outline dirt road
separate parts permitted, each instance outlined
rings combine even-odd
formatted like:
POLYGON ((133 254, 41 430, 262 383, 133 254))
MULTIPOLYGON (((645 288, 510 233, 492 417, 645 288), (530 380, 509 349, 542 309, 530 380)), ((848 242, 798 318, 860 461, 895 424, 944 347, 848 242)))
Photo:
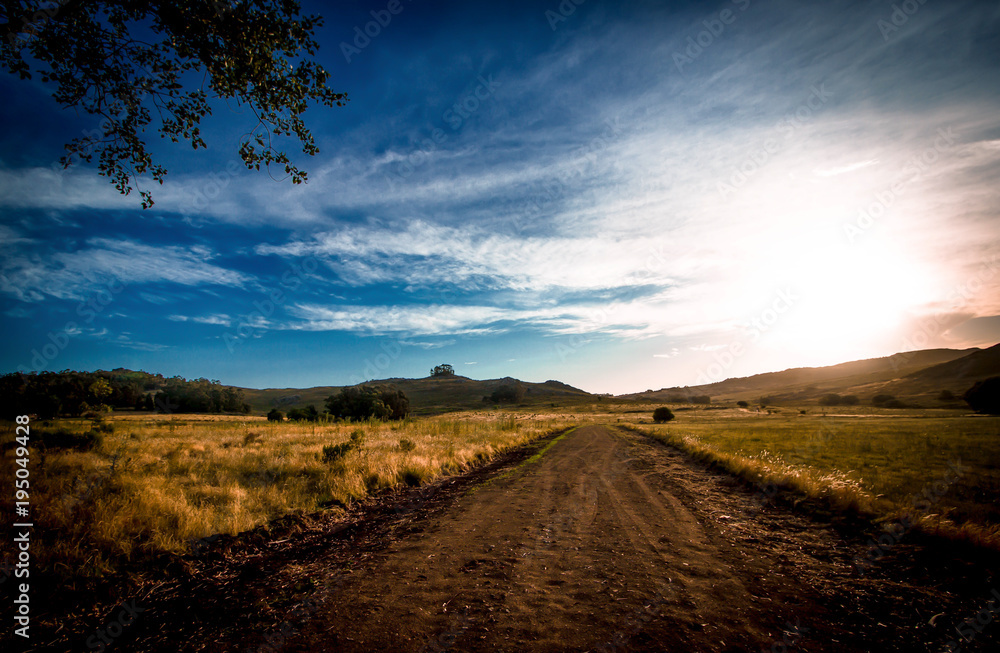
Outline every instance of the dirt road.
MULTIPOLYGON (((162 579, 135 596, 138 617, 120 632, 107 651, 313 651, 377 652, 436 651, 774 651, 998 651, 1000 612, 982 611, 1000 587, 996 557, 924 541, 912 533, 892 544, 862 573, 855 563, 868 549, 871 533, 846 520, 811 516, 771 501, 760 504, 761 493, 644 436, 609 425, 587 425, 506 455, 476 470, 423 487, 392 491, 352 506, 347 512, 327 511, 215 540, 196 556, 165 565, 162 579), (980 619, 972 640, 946 648, 965 619, 980 619)), ((40 638, 32 651, 88 650, 94 632, 118 618, 122 609, 115 599, 73 622, 63 620, 51 638, 40 638)))
POLYGON ((709 474, 677 452, 625 431, 597 425, 582 427, 559 439, 540 457, 462 496, 447 514, 427 524, 422 532, 395 543, 352 573, 305 627, 287 642, 289 650, 334 651, 557 651, 654 650, 658 651, 867 650, 839 612, 851 613, 850 598, 825 595, 815 582, 828 589, 836 585, 832 578, 851 576, 851 552, 834 532, 783 511, 771 516, 754 509, 753 495, 723 475, 709 474))

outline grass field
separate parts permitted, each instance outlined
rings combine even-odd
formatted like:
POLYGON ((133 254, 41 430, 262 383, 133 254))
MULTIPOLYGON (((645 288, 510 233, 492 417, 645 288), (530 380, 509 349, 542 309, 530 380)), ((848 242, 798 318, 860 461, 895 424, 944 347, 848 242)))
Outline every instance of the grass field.
POLYGON ((907 514, 916 519, 922 528, 1000 546, 1000 418, 972 415, 956 411, 933 410, 913 411, 860 409, 823 413, 812 408, 804 415, 797 409, 782 408, 776 413, 741 411, 737 409, 677 411, 675 421, 660 425, 650 424, 649 413, 621 413, 618 419, 700 458, 717 462, 726 469, 762 485, 773 483, 826 499, 835 507, 891 517, 907 514))
MULTIPOLYGON (((565 419, 522 414, 475 412, 393 422, 341 424, 276 423, 253 417, 125 415, 110 418, 97 425, 103 431, 101 442, 90 451, 44 449, 36 445, 46 429, 59 427, 82 433, 96 426, 91 420, 61 420, 49 427, 34 423, 31 451, 31 514, 38 527, 32 553, 41 569, 83 576, 97 576, 150 555, 186 552, 197 539, 216 533, 236 534, 290 513, 301 513, 352 502, 382 488, 403 484, 419 484, 469 467, 498 453, 526 443, 565 425, 565 419), (352 443, 348 451, 324 453, 324 449, 352 443)), ((14 477, 14 424, 6 423, 2 432, 4 478, 14 477)), ((2 510, 13 515, 12 496, 6 493, 2 510)))
MULTIPOLYGON (((39 527, 32 551, 41 569, 84 577, 98 575, 161 553, 186 553, 197 539, 218 533, 239 533, 285 515, 345 505, 379 489, 402 484, 418 484, 452 473, 554 431, 588 420, 631 426, 765 487, 770 483, 825 500, 832 508, 888 518, 908 513, 925 529, 1000 548, 1000 418, 973 416, 958 411, 849 409, 823 415, 818 409, 779 408, 774 413, 675 405, 676 420, 664 425, 651 424, 652 405, 595 401, 591 406, 571 406, 570 412, 465 412, 393 423, 328 424, 272 423, 260 418, 191 415, 118 414, 99 424, 103 440, 91 451, 31 448, 31 511, 39 527), (346 452, 329 449, 354 442, 346 452)), ((2 426, 4 476, 14 476, 13 424, 2 426)), ((53 425, 82 433, 96 426, 91 420, 61 420, 53 425)), ((14 513, 10 493, 1 499, 2 509, 14 513)), ((47 428, 35 423, 33 442, 47 428)))

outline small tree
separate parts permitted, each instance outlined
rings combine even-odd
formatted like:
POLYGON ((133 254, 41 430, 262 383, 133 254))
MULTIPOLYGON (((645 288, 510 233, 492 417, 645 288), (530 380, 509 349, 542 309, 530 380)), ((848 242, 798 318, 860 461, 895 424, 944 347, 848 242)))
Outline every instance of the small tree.
POLYGON ((665 423, 673 419, 674 415, 668 407, 663 406, 656 408, 653 412, 653 419, 655 423, 665 423))
POLYGON ((431 376, 435 377, 448 376, 454 376, 455 372, 453 366, 449 364, 442 364, 434 367, 431 371, 431 376))
POLYGON ((364 385, 344 388, 336 395, 331 395, 326 401, 327 408, 331 415, 347 419, 360 420, 372 418, 385 420, 392 419, 403 419, 409 412, 409 400, 403 392, 394 386, 388 385, 376 385, 368 386, 364 385))
POLYGON ((748 402, 743 400, 741 400, 737 402, 737 406, 741 408, 748 408, 749 406, 748 402))
POLYGON ((272 408, 267 415, 267 420, 269 421, 282 422, 284 419, 284 414, 276 408, 272 408))
POLYGON ((319 413, 314 405, 309 405, 304 408, 294 408, 288 412, 288 419, 294 421, 309 421, 314 422, 319 420, 319 413))

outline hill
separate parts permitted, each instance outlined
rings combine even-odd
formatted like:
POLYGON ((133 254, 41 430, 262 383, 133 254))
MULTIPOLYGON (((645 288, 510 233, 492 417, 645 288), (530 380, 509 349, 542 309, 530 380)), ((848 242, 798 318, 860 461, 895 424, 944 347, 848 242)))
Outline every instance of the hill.
MULTIPOLYGON (((459 410, 483 408, 494 404, 482 401, 484 397, 488 397, 498 388, 506 384, 521 383, 525 391, 524 400, 520 403, 527 405, 538 405, 593 400, 593 395, 579 389, 557 381, 550 380, 543 383, 521 382, 510 377, 488 380, 476 380, 458 375, 434 376, 417 379, 392 378, 369 382, 368 384, 392 384, 404 392, 410 400, 411 411, 415 414, 428 414, 459 410)), ((287 388, 279 389, 242 389, 245 398, 255 412, 266 412, 275 407, 284 410, 311 404, 322 410, 327 397, 337 393, 344 386, 323 386, 304 389, 287 388)))
POLYGON ((709 395, 715 400, 732 401, 741 399, 753 400, 766 395, 773 401, 792 403, 812 402, 829 393, 858 395, 864 403, 877 394, 891 394, 903 400, 934 405, 941 390, 948 390, 958 397, 977 380, 1000 374, 1000 344, 988 349, 933 349, 896 354, 892 356, 854 361, 826 367, 806 367, 731 379, 698 386, 665 388, 657 391, 623 395, 625 399, 645 401, 668 401, 682 397, 709 395))

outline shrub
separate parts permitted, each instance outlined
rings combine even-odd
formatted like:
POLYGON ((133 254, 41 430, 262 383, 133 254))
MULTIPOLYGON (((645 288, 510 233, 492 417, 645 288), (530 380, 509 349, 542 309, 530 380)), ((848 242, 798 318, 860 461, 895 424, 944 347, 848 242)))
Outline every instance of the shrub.
POLYGON ((351 442, 345 442, 334 445, 327 445, 323 447, 322 454, 322 461, 329 464, 337 461, 341 459, 354 448, 351 442))
POLYGON ((42 432, 41 437, 42 444, 47 448, 72 449, 83 451, 88 451, 100 445, 104 438, 99 431, 92 429, 82 434, 73 432, 65 428, 58 428, 53 430, 42 432))
POLYGON ((873 406, 883 406, 887 403, 896 399, 893 395, 885 394, 878 394, 873 397, 871 401, 873 406))
POLYGON ((964 393, 962 398, 976 411, 989 414, 1000 415, 1000 377, 993 377, 975 383, 971 388, 964 393))
POLYGON ((362 420, 372 418, 384 420, 392 419, 396 420, 405 418, 409 412, 409 400, 403 392, 394 386, 388 385, 362 385, 343 388, 338 395, 331 395, 326 401, 327 408, 331 414, 337 417, 354 420, 362 420))
POLYGON ((748 408, 749 406, 748 402, 743 400, 741 400, 737 402, 737 406, 743 408, 748 408))
POLYGON ((284 419, 284 414, 276 408, 272 408, 267 415, 267 421, 282 422, 284 419))
POLYGON ((294 408, 288 412, 288 419, 292 421, 318 421, 319 413, 314 405, 309 405, 304 408, 294 408))
POLYGON ((668 407, 663 406, 656 408, 653 412, 653 420, 657 423, 665 423, 673 419, 674 415, 668 407))
POLYGON ((413 441, 406 439, 400 439, 399 447, 402 452, 408 452, 412 451, 417 447, 413 441))
POLYGON ((844 395, 841 400, 843 405, 848 406, 852 406, 860 404, 860 398, 855 395, 844 395))

